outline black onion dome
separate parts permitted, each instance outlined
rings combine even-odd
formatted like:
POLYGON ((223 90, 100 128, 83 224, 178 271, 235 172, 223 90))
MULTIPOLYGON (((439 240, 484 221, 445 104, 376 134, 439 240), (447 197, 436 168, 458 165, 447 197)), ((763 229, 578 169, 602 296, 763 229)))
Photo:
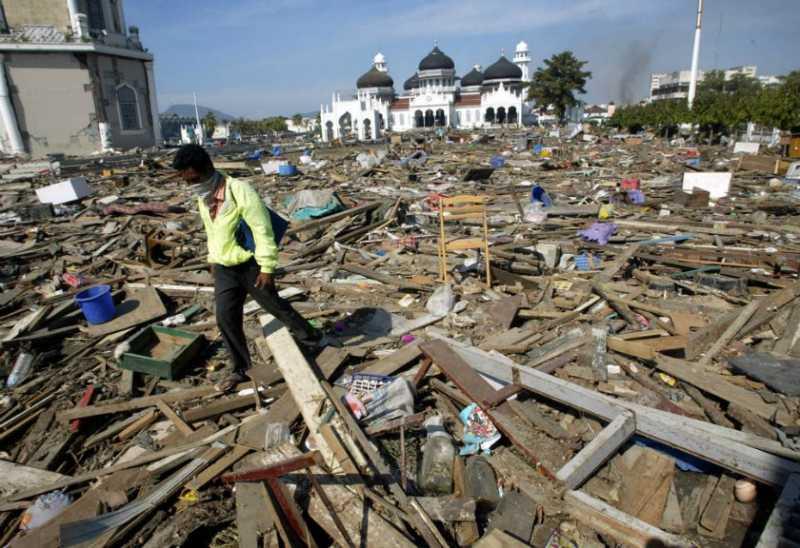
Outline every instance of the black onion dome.
POLYGON ((418 68, 420 71, 427 70, 433 70, 454 69, 454 63, 452 59, 441 51, 436 45, 431 52, 419 62, 418 68))
POLYGON ((508 60, 505 56, 501 56, 497 61, 486 69, 483 75, 484 77, 484 81, 490 80, 509 79, 522 79, 522 69, 508 60))
POLYGON ((481 85, 484 80, 484 75, 477 68, 473 68, 471 71, 461 78, 461 86, 464 87, 481 85))
POLYGON ((392 87, 394 83, 392 78, 385 72, 379 70, 373 66, 370 70, 361 76, 357 81, 357 88, 392 87))
POLYGON ((404 90, 408 90, 415 89, 419 87, 419 78, 417 73, 416 73, 404 82, 404 90))

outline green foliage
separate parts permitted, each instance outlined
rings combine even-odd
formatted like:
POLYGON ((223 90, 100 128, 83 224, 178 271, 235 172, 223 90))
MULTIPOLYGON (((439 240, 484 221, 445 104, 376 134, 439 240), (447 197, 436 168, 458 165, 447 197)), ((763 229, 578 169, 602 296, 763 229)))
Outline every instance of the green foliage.
POLYGON ((270 117, 260 120, 252 120, 240 118, 232 122, 233 128, 243 136, 262 136, 274 133, 278 133, 287 131, 287 125, 284 117, 270 117))
POLYGON ((207 138, 212 136, 217 125, 217 121, 216 117, 212 111, 208 111, 206 115, 200 120, 205 132, 207 138))
POLYGON ((747 76, 738 74, 726 81, 722 71, 708 71, 698 87, 692 110, 688 110, 686 101, 682 99, 654 101, 648 104, 624 106, 617 109, 611 120, 612 125, 634 131, 647 128, 668 136, 680 123, 696 124, 702 133, 711 136, 734 133, 749 122, 785 130, 800 126, 800 71, 795 71, 783 77, 779 85, 763 86, 756 80, 747 76))
POLYGON ((303 118, 302 114, 297 113, 292 116, 292 121, 295 126, 299 126, 302 122, 303 118))
POLYGON ((561 121, 564 119, 567 108, 576 105, 578 101, 575 96, 575 92, 585 94, 585 86, 587 79, 591 78, 591 72, 582 70, 588 62, 578 60, 571 51, 565 51, 545 60, 545 67, 539 67, 534 74, 528 89, 528 100, 535 100, 542 110, 546 109, 549 105, 553 105, 561 121))

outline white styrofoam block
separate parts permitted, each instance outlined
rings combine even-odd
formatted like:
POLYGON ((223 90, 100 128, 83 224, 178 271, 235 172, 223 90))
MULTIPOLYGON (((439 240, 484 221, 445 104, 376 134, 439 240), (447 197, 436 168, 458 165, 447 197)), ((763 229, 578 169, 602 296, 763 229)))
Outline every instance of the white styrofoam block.
POLYGON ((740 142, 736 142, 734 148, 733 153, 735 154, 739 153, 750 154, 758 154, 760 146, 760 143, 740 142))
POLYGON ((727 196, 729 191, 732 177, 732 172, 686 172, 683 177, 682 188, 683 191, 690 192, 695 188, 708 191, 711 199, 717 199, 727 196))
POLYGON ((789 166, 787 170, 786 177, 788 179, 800 179, 800 161, 795 161, 797 162, 792 162, 789 166))
POLYGON ((75 177, 36 190, 37 197, 41 203, 60 204, 71 202, 83 198, 92 194, 93 190, 89 185, 85 177, 75 177))

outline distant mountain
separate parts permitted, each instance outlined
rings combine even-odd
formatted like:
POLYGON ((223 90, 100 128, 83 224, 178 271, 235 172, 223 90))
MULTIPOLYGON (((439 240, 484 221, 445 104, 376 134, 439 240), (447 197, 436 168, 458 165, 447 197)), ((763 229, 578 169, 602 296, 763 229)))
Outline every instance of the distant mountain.
MULTIPOLYGON (((176 104, 178 105, 173 105, 161 114, 164 115, 176 115, 183 118, 195 118, 195 108, 193 104, 176 104)), ((208 112, 212 112, 218 121, 226 121, 233 120, 238 117, 230 115, 215 109, 198 105, 197 109, 201 118, 203 118, 208 112)))

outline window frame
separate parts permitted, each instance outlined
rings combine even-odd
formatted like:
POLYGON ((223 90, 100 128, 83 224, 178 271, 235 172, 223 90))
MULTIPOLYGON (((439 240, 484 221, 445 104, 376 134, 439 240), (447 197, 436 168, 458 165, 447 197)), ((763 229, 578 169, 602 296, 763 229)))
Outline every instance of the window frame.
POLYGON ((127 83, 123 83, 115 87, 116 102, 119 120, 120 132, 124 134, 131 134, 140 133, 145 130, 141 111, 139 94, 134 86, 127 83), (127 88, 133 92, 135 103, 135 108, 138 127, 134 129, 126 129, 122 109, 122 105, 119 93, 122 88, 127 88))

